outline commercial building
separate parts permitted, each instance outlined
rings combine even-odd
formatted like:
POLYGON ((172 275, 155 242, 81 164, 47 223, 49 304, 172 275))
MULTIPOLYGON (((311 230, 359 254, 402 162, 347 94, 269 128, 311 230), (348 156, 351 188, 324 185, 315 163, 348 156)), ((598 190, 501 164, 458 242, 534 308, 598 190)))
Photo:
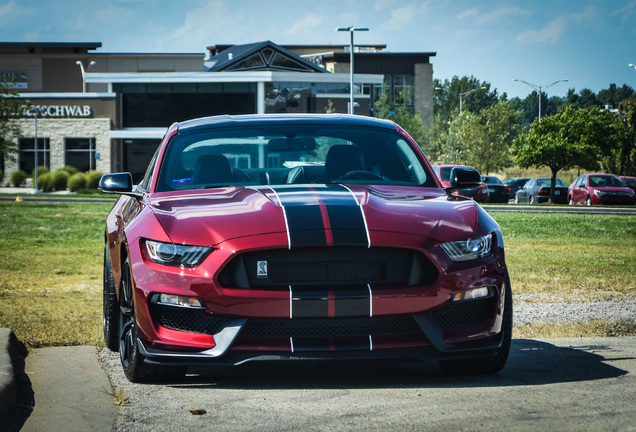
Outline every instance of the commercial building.
MULTIPOLYGON (((347 113, 350 87, 348 46, 312 45, 281 46, 269 41, 244 45, 215 45, 208 47, 208 53, 100 53, 101 43, 0 43, 0 81, 17 88, 20 98, 28 100, 36 108, 17 121, 22 130, 16 161, 0 160, 0 167, 6 173, 5 180, 17 168, 29 172, 35 167, 36 141, 38 166, 44 165, 54 171, 67 165, 75 166, 79 171, 98 170, 103 172, 130 171, 137 178, 142 175, 163 134, 172 122, 208 115, 295 112, 323 113, 328 111, 347 113)), ((433 93, 431 57, 436 53, 386 53, 384 45, 355 47, 354 113, 373 116, 373 101, 384 87, 394 93, 408 87, 412 89, 414 110, 420 112, 426 124, 432 121, 433 93)))

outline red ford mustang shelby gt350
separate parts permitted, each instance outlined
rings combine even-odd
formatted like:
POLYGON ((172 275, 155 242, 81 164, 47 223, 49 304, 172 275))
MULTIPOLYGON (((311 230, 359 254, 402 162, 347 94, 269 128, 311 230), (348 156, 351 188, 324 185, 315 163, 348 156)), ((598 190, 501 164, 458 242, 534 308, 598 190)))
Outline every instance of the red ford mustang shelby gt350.
POLYGON ((136 186, 130 173, 106 174, 100 181, 102 191, 121 194, 106 220, 103 300, 104 336, 109 349, 119 352, 126 377, 136 382, 178 378, 192 365, 232 365, 261 360, 375 359, 380 358, 435 360, 446 373, 495 373, 505 365, 512 337, 512 299, 500 227, 475 201, 451 193, 482 183, 478 172, 469 168, 455 168, 450 187, 443 189, 418 145, 396 123, 365 117, 337 115, 252 115, 202 118, 171 125, 143 177, 136 186))

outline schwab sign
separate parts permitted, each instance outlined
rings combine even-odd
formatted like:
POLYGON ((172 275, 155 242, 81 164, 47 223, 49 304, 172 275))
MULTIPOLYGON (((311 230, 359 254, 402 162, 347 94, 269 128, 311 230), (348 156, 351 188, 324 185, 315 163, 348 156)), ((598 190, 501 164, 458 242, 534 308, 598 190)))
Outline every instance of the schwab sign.
POLYGON ((85 105, 81 106, 77 105, 51 105, 47 106, 37 106, 26 112, 27 116, 31 117, 35 116, 34 111, 37 109, 41 117, 90 117, 92 114, 91 106, 85 105))

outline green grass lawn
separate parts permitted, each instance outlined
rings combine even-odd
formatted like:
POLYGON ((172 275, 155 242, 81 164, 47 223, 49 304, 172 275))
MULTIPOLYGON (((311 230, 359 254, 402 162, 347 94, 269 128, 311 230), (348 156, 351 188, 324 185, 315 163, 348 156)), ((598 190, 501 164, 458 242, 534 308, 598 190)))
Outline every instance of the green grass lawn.
MULTIPOLYGON (((0 327, 9 327, 29 347, 101 343, 101 304, 104 219, 111 206, 106 204, 63 203, 59 204, 0 202, 0 327)), ((582 215, 531 213, 523 214, 496 212, 492 214, 502 227, 514 294, 539 294, 551 301, 614 298, 636 295, 636 216, 582 215)), ((582 330, 578 327, 568 330, 574 334, 601 334, 616 323, 595 323, 582 330)), ((524 333, 539 336, 549 333, 538 326, 524 333)))

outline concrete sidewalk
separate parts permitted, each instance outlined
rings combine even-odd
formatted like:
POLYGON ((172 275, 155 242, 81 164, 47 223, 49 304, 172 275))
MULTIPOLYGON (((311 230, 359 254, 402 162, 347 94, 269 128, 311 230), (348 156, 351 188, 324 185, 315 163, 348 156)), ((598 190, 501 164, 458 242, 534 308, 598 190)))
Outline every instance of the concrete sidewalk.
MULTIPOLYGON (((0 352, 0 363, 3 367, 0 373, 0 395, 11 395, 0 399, 1 415, 13 416, 14 424, 4 429, 8 422, 0 421, 0 430, 15 431, 45 431, 49 432, 64 431, 112 431, 118 411, 111 393, 112 387, 107 375, 99 362, 95 346, 74 346, 72 347, 55 347, 32 350, 26 358, 24 368, 27 376, 20 380, 20 365, 11 368, 13 378, 4 374, 4 359, 9 356, 6 351, 0 352)), ((0 338, 8 339, 6 329, 1 329, 0 338)), ((7 348, 20 342, 15 341, 7 344, 7 348)))

